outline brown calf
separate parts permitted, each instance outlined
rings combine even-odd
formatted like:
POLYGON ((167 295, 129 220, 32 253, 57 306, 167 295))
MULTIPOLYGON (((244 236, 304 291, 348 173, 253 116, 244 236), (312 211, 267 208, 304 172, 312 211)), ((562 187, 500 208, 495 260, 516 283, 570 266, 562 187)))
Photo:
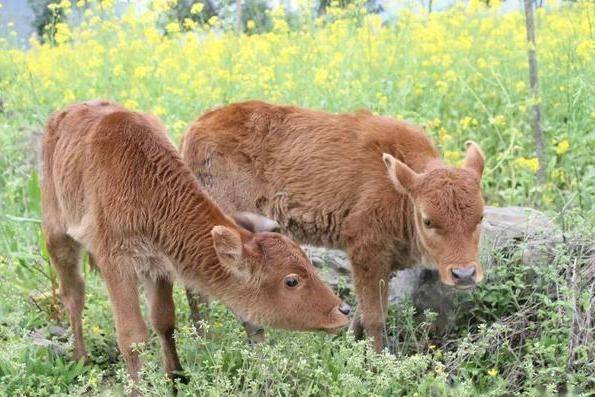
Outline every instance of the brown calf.
POLYGON ((148 298, 152 325, 161 339, 165 368, 170 376, 181 370, 173 337, 175 318, 172 285, 174 278, 219 299, 246 321, 292 330, 322 330, 333 332, 347 325, 347 308, 318 277, 314 268, 298 245, 277 233, 255 231, 275 225, 272 221, 261 222, 260 217, 243 214, 234 222, 205 194, 169 139, 163 126, 155 117, 131 112, 110 102, 89 102, 70 106, 52 115, 48 120, 43 142, 43 179, 42 183, 43 227, 49 253, 60 277, 61 297, 69 312, 75 341, 75 359, 86 355, 82 332, 82 313, 84 302, 84 283, 79 270, 80 249, 85 248, 102 275, 107 286, 114 314, 119 346, 133 379, 137 379, 141 361, 131 345, 147 340, 147 330, 140 311, 137 283, 143 281, 148 298))
POLYGON ((462 169, 444 164, 436 148, 420 128, 386 117, 375 116, 366 111, 336 115, 288 106, 280 106, 254 101, 230 105, 204 114, 187 130, 182 149, 184 159, 214 199, 227 211, 255 211, 275 219, 284 231, 300 242, 346 250, 350 257, 359 307, 351 325, 357 337, 361 337, 364 329, 374 339, 377 350, 384 348, 383 332, 387 310, 387 289, 391 271, 419 264, 437 267, 443 283, 461 288, 471 287, 483 279, 483 271, 478 260, 479 225, 482 219, 483 207, 480 184, 484 161, 483 155, 476 144, 470 142, 462 169))

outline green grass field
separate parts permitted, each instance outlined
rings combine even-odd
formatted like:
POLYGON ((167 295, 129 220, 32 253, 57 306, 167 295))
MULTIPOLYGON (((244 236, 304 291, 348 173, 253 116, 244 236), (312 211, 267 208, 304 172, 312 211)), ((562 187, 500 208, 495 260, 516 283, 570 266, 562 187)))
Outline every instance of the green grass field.
MULTIPOLYGON (((398 19, 386 22, 358 7, 331 8, 323 18, 306 12, 288 19, 282 9, 271 12, 272 27, 263 33, 237 35, 216 19, 206 24, 179 23, 166 19, 167 0, 140 14, 128 9, 119 21, 110 1, 96 1, 84 10, 62 2, 73 22, 53 24, 53 39, 42 44, 33 39, 29 49, 17 48, 9 27, 0 27, 0 395, 118 395, 124 393, 128 378, 117 349, 109 303, 100 277, 84 266, 88 292, 83 327, 92 362, 86 365, 70 361, 70 334, 62 335, 59 327, 68 328, 68 320, 57 295, 57 280, 43 246, 40 228, 39 176, 37 172, 39 133, 48 114, 68 103, 100 97, 116 100, 131 108, 155 113, 164 120, 177 143, 187 125, 209 107, 251 98, 293 104, 336 112, 367 108, 379 114, 408 119, 426 127, 449 162, 460 162, 466 139, 476 139, 488 157, 483 186, 486 202, 497 206, 520 205, 538 207, 551 216, 571 240, 578 238, 592 244, 594 219, 595 158, 595 6, 582 2, 537 11, 537 37, 542 96, 533 99, 528 90, 527 52, 523 15, 518 12, 504 13, 472 3, 429 15, 402 13, 398 19), (530 125, 530 106, 538 100, 543 108, 547 158, 547 183, 538 186, 535 174, 537 165, 530 125)), ((207 339, 198 337, 191 328, 182 288, 176 291, 179 330, 177 336, 178 348, 191 383, 179 386, 179 395, 348 396, 439 395, 592 395, 595 389, 593 262, 571 244, 559 247, 555 258, 534 269, 520 265, 521 245, 511 253, 494 253, 497 264, 480 288, 456 298, 474 309, 457 314, 460 327, 442 335, 432 331, 433 314, 417 317, 407 301, 391 309, 389 332, 393 353, 377 355, 347 335, 332 337, 320 334, 270 331, 268 343, 251 349, 234 317, 221 304, 213 304, 207 339)), ((145 361, 142 386, 147 395, 170 395, 171 389, 161 368, 158 342, 154 337, 149 345, 141 347, 145 361)))

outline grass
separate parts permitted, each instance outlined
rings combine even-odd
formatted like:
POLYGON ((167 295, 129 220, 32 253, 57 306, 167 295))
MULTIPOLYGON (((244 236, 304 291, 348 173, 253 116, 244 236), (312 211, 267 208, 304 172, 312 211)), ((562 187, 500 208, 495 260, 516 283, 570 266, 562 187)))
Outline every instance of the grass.
MULTIPOLYGON (((529 126, 527 72, 522 15, 472 5, 429 15, 401 14, 399 20, 384 22, 356 7, 330 10, 321 20, 305 13, 287 25, 283 11, 273 12, 273 30, 262 34, 238 35, 221 26, 197 26, 185 33, 165 23, 158 9, 137 16, 129 12, 117 23, 111 8, 94 5, 85 12, 72 7, 70 25, 59 25, 54 41, 25 50, 14 47, 9 32, 0 41, 0 386, 3 395, 116 395, 124 393, 128 380, 117 350, 108 300, 101 279, 86 266, 87 294, 84 328, 92 363, 84 365, 70 361, 70 336, 57 333, 51 326, 69 327, 56 293, 56 279, 42 244, 36 150, 38 132, 49 113, 69 102, 99 97, 115 99, 127 106, 156 113, 165 121, 177 142, 187 124, 209 107, 249 98, 302 105, 336 112, 366 107, 381 114, 407 118, 426 126, 448 161, 459 162, 465 139, 477 139, 488 157, 484 187, 487 203, 498 205, 537 205, 554 218, 568 240, 555 248, 555 257, 535 267, 521 265, 522 244, 495 254, 486 282, 472 293, 457 295, 457 327, 440 333, 434 330, 434 314, 417 314, 407 301, 392 308, 388 327, 393 354, 376 355, 347 335, 334 338, 319 334, 270 331, 267 344, 251 349, 234 317, 219 304, 213 304, 207 339, 199 338, 191 328, 182 289, 176 290, 179 324, 177 339, 182 362, 190 377, 189 385, 179 387, 179 395, 354 395, 553 395, 561 393, 588 395, 594 391, 593 260, 584 248, 593 242, 595 100, 593 96, 595 69, 592 3, 581 3, 537 11, 538 43, 548 157, 546 186, 536 186, 534 153, 529 126)), ((172 393, 161 369, 158 344, 156 338, 141 348, 145 361, 142 386, 150 396, 172 393)))

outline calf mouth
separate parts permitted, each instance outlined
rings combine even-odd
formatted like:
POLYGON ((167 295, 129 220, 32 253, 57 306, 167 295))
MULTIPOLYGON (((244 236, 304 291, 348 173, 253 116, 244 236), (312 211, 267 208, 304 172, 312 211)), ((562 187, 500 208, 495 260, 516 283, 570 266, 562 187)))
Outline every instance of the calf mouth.
POLYGON ((477 287, 477 283, 469 283, 467 284, 455 284, 454 286, 457 290, 462 291, 469 291, 474 289, 477 287))
POLYGON ((319 330, 331 335, 338 335, 340 334, 347 329, 347 326, 345 325, 341 326, 339 326, 332 328, 323 328, 319 329, 319 330))

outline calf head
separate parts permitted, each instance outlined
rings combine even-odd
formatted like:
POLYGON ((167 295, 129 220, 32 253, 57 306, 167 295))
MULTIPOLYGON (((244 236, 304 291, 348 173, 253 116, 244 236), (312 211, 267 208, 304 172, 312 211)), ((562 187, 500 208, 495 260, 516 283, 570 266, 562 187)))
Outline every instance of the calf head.
POLYGON ((286 237, 273 231, 279 228, 276 222, 255 214, 242 213, 235 217, 236 223, 245 229, 248 233, 240 233, 236 230, 223 226, 217 226, 212 229, 213 243, 221 264, 229 269, 238 285, 238 292, 242 294, 233 309, 246 320, 253 323, 282 329, 307 331, 320 330, 335 334, 347 325, 350 307, 342 302, 320 278, 311 262, 299 246, 286 237))
POLYGON ((389 154, 384 154, 383 159, 388 169, 390 178, 399 191, 408 195, 413 203, 414 221, 417 238, 421 245, 427 260, 439 270, 441 282, 462 289, 473 287, 483 279, 484 273, 478 257, 480 230, 480 226, 483 216, 483 202, 480 183, 484 165, 484 157, 478 145, 473 142, 469 142, 463 166, 459 169, 441 164, 430 168, 423 173, 416 173, 409 167, 389 154))

